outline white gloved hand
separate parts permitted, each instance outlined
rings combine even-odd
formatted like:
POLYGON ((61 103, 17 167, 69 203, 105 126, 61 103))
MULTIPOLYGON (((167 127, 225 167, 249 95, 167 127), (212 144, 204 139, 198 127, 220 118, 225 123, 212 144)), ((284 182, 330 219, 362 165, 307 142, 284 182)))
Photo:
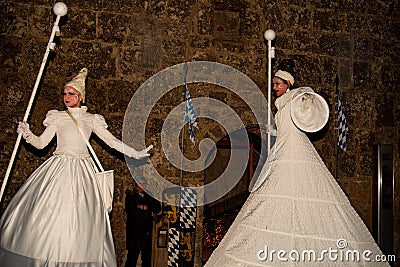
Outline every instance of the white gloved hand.
POLYGON ((265 125, 265 132, 270 134, 271 135, 276 136, 276 130, 274 126, 275 125, 265 125))
POLYGON ((153 148, 153 145, 151 145, 149 146, 145 149, 141 151, 135 151, 135 153, 133 153, 133 155, 130 156, 136 159, 139 159, 150 156, 151 155, 147 152, 153 148))
POLYGON ((271 132, 275 131, 275 129, 273 125, 265 125, 266 131, 267 133, 271 133, 271 132))
POLYGON ((29 128, 29 124, 25 122, 20 122, 18 123, 17 132, 18 134, 22 134, 23 138, 26 139, 31 135, 31 132, 29 128))
POLYGON ((314 95, 308 93, 304 93, 302 96, 303 108, 306 109, 310 109, 313 105, 313 103, 314 95))

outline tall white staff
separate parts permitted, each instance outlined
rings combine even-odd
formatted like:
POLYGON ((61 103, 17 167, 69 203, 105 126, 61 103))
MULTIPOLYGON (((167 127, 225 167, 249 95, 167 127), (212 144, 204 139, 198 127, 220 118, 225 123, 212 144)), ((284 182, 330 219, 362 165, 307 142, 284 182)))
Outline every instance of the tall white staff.
MULTIPOLYGON (((59 35, 60 31, 58 25, 61 17, 66 15, 68 9, 66 5, 61 2, 57 2, 52 9, 57 16, 51 34, 40 69, 27 107, 24 118, 23 117, 23 122, 27 122, 30 112, 41 78, 44 68, 45 67, 50 50, 54 50, 56 44, 53 41, 55 35, 59 35)), ((11 157, 4 179, 2 185, 0 193, 0 202, 1 204, 3 194, 15 159, 16 154, 18 150, 20 142, 22 137, 22 133, 19 133, 11 157)))
MULTIPOLYGON (((271 98, 272 72, 271 63, 273 58, 275 57, 275 50, 273 46, 272 48, 272 40, 275 39, 276 35, 274 31, 270 29, 263 34, 265 38, 268 42, 268 100, 269 110, 267 113, 267 123, 270 127, 271 123, 271 98)), ((268 151, 268 156, 270 152, 271 140, 271 134, 268 130, 268 137, 267 141, 268 151)))

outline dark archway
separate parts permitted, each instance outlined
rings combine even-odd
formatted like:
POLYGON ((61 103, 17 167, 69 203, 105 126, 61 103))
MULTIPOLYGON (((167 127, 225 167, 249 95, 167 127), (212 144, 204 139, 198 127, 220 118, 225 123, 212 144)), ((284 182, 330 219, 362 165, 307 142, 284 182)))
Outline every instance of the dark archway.
POLYGON ((204 206, 203 231, 203 246, 202 263, 206 262, 213 251, 218 245, 234 220, 249 195, 249 186, 254 175, 257 165, 260 160, 266 160, 261 155, 261 134, 258 126, 246 127, 249 142, 245 143, 234 139, 234 134, 228 135, 220 139, 216 144, 216 157, 209 167, 204 170, 205 184, 212 182, 223 172, 229 160, 231 149, 239 149, 248 150, 250 154, 246 170, 237 184, 225 195, 221 198, 204 206))

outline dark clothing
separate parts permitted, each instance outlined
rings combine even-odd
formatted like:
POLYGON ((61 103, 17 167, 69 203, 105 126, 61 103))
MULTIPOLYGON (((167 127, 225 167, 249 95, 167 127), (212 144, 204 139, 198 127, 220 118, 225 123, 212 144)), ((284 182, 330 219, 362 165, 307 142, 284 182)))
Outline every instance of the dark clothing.
POLYGON ((124 267, 135 267, 140 252, 142 252, 141 259, 142 257, 142 267, 151 267, 152 238, 153 222, 154 214, 156 214, 160 211, 161 207, 160 203, 151 196, 145 192, 143 196, 136 191, 126 190, 125 207, 125 211, 127 215, 126 230, 126 247, 128 251, 128 257, 124 267), (147 210, 143 210, 143 205, 147 205, 147 210))

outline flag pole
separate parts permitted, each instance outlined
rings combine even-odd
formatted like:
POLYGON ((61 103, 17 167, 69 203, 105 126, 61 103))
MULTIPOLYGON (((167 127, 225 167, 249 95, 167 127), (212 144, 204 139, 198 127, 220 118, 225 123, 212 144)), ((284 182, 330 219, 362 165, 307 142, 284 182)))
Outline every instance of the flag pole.
MULTIPOLYGON (((338 139, 337 141, 338 135, 337 136, 338 129, 338 125, 336 124, 335 128, 334 126, 335 131, 335 135, 334 133, 335 139, 334 145, 335 161, 335 178, 337 181, 338 171, 338 139)), ((338 100, 339 82, 339 78, 338 74, 336 74, 335 81, 335 97, 334 95, 335 101, 335 112, 339 111, 338 110, 338 100)), ((336 118, 337 120, 337 115, 336 118)))
MULTIPOLYGON (((46 50, 41 65, 30 99, 22 122, 27 122, 36 94, 47 60, 50 50, 54 50, 55 44, 53 41, 55 35, 59 35, 60 31, 58 26, 61 16, 66 15, 68 9, 66 5, 61 2, 57 2, 53 8, 54 13, 57 15, 46 50)), ((14 147, 2 184, 0 195, 0 204, 2 199, 9 176, 21 141, 22 137, 22 133, 20 133, 17 138, 14 147)))
MULTIPOLYGON (((181 146, 182 151, 181 162, 180 180, 180 183, 179 184, 181 188, 183 184, 183 167, 184 151, 184 141, 185 127, 182 128, 181 146)), ((185 110, 185 107, 184 108, 185 110)))
MULTIPOLYGON (((183 183, 183 166, 184 148, 184 139, 185 127, 183 127, 182 130, 181 147, 182 151, 181 164, 181 168, 180 183, 180 187, 182 187, 183 183)), ((188 69, 187 63, 185 61, 184 66, 184 75, 183 79, 184 83, 183 89, 184 89, 183 93, 184 97, 184 104, 185 102, 183 113, 184 115, 186 111, 186 94, 187 80, 186 80, 188 69)), ((184 122, 185 120, 185 115, 184 117, 184 122)), ((190 125, 189 126, 190 128, 190 125)))
MULTIPOLYGON (((271 126, 271 113, 269 112, 271 109, 271 97, 272 73, 272 69, 271 64, 272 66, 272 60, 275 56, 275 51, 273 46, 272 48, 272 40, 275 39, 276 35, 274 31, 270 29, 263 34, 265 38, 268 42, 268 102, 269 110, 267 113, 267 124, 271 126)), ((267 146, 268 156, 270 152, 271 142, 271 133, 267 132, 267 146)))

